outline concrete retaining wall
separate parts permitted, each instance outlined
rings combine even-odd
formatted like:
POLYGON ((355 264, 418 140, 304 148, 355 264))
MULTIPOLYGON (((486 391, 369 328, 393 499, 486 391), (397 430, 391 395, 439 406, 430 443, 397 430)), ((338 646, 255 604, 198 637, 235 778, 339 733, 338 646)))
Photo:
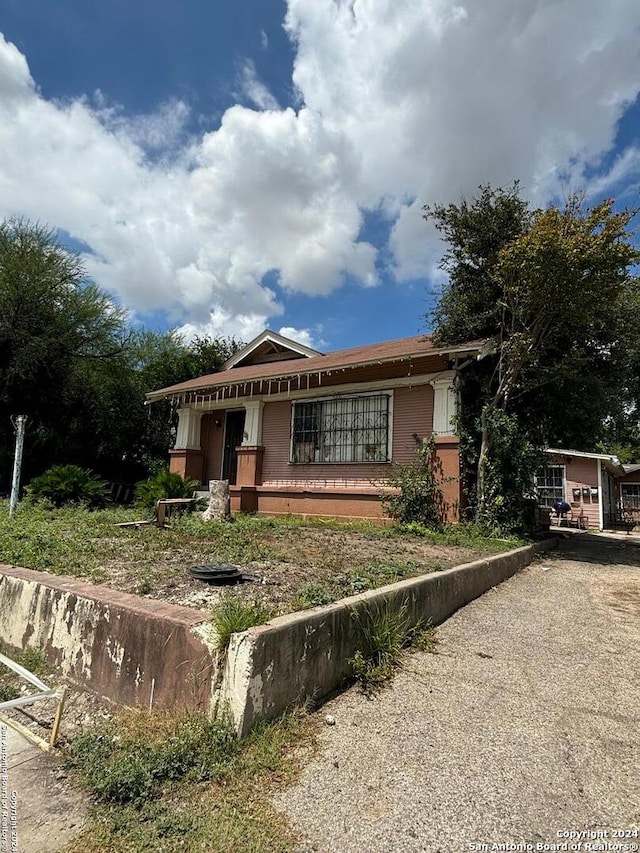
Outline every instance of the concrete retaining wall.
POLYGON ((18 649, 33 645, 43 650, 48 660, 61 668, 62 673, 79 685, 115 702, 129 706, 183 707, 208 711, 211 703, 211 687, 214 674, 214 661, 205 644, 196 634, 207 618, 204 613, 115 591, 107 587, 21 568, 0 565, 0 642, 18 649))
POLYGON ((538 545, 526 547, 444 571, 406 580, 339 601, 331 605, 276 618, 269 623, 232 636, 228 651, 219 699, 228 704, 238 735, 245 735, 256 722, 278 716, 294 703, 309 698, 320 699, 338 687, 352 673, 348 663, 361 643, 353 612, 383 606, 406 607, 410 626, 429 620, 434 624, 440 623, 458 609, 529 564, 537 553, 553 547, 555 539, 538 545))
POLYGON ((406 607, 409 625, 429 620, 435 624, 530 563, 536 552, 553 546, 553 540, 440 572, 414 578, 348 598, 327 606, 284 616, 240 634, 233 635, 225 661, 222 679, 213 696, 218 660, 211 650, 205 613, 123 593, 107 587, 11 566, 0 566, 0 642, 20 650, 29 644, 43 649, 48 659, 79 685, 124 706, 182 707, 211 712, 229 706, 237 733, 244 736, 256 722, 277 716, 297 701, 310 697, 320 699, 338 687, 351 672, 348 662, 362 642, 352 612, 381 606, 406 607))

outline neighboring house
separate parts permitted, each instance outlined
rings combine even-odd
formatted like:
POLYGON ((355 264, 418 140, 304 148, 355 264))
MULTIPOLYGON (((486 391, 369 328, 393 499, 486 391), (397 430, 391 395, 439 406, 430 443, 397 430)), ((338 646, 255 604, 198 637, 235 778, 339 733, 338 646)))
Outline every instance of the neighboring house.
POLYGON ((640 464, 634 464, 630 465, 623 465, 624 474, 618 481, 620 504, 624 511, 636 521, 636 524, 640 524, 640 464))
POLYGON ((205 484, 214 479, 229 479, 233 509, 272 515, 293 514, 337 517, 380 518, 383 514, 378 494, 395 461, 408 462, 414 458, 416 443, 434 433, 448 519, 457 519, 461 502, 458 443, 454 427, 456 408, 455 380, 457 373, 488 350, 484 340, 456 346, 436 347, 428 337, 418 336, 323 354, 267 330, 238 352, 216 373, 152 392, 148 400, 170 399, 177 403, 179 419, 175 448, 171 452, 170 469, 205 484))
MULTIPOLYGON (((550 508, 556 500, 560 499, 574 505, 579 512, 588 519, 589 528, 610 529, 616 527, 621 519, 621 510, 635 501, 636 508, 640 509, 640 466, 623 466, 614 455, 559 449, 547 449, 548 462, 536 478, 536 486, 540 505, 550 508)), ((640 522, 640 513, 637 517, 640 522)))

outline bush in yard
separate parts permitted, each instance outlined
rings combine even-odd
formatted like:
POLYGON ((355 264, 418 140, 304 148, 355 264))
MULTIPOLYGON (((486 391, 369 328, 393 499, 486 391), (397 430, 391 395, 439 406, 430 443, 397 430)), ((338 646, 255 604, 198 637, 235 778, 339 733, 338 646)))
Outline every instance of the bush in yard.
POLYGON ((144 481, 139 482, 136 486, 135 493, 136 501, 141 505, 148 508, 154 508, 159 499, 190 497, 198 484, 196 480, 182 478, 179 474, 170 472, 166 469, 161 469, 155 475, 144 481))
POLYGON ((394 463, 391 474, 388 478, 385 485, 399 491, 395 492, 384 491, 380 497, 386 512, 390 517, 403 524, 417 523, 434 529, 441 525, 444 515, 444 499, 440 486, 443 481, 436 457, 434 435, 423 441, 419 441, 416 435, 416 449, 414 459, 409 463, 394 463))
POLYGON ((102 508, 106 505, 108 498, 108 486, 106 482, 100 479, 92 472, 75 465, 55 465, 31 481, 28 491, 32 500, 46 500, 58 507, 70 504, 83 504, 90 508, 102 508))

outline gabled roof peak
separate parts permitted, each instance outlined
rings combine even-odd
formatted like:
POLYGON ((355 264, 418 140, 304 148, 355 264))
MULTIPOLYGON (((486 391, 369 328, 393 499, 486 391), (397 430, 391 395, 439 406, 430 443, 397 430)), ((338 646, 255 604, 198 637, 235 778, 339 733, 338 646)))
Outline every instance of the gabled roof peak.
POLYGON ((265 329, 262 333, 237 352, 223 365, 222 370, 226 370, 243 366, 269 363, 300 358, 308 358, 324 354, 323 353, 277 333, 269 329, 265 329))

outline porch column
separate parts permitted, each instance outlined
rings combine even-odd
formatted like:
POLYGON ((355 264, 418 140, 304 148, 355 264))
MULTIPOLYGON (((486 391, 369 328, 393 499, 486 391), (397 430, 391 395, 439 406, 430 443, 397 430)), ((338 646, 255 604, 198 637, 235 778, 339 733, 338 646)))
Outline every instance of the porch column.
POLYGON ((453 377, 433 380, 431 384, 434 389, 433 427, 438 473, 444 500, 445 519, 448 523, 459 521, 462 501, 459 453, 459 440, 455 428, 455 417, 457 413, 457 396, 453 377))
POLYGON ((246 446, 257 446, 261 445, 262 416, 264 405, 264 401, 259 400, 248 402, 244 404, 245 412, 245 419, 244 436, 242 444, 246 446))
POLYGON ((444 378, 431 381, 434 391, 433 432, 437 435, 456 435, 454 419, 457 413, 457 396, 453 378, 444 378))
POLYGON ((194 479, 201 483, 202 473, 203 455, 201 445, 201 421, 203 413, 188 407, 178 409, 178 425, 175 446, 170 452, 170 471, 174 472, 187 479, 194 479))
MULTIPOLYGON (((237 485, 243 487, 254 487, 262 484, 262 460, 264 449, 261 444, 262 418, 264 404, 262 400, 245 402, 245 425, 242 445, 237 449, 237 485)), ((257 511, 257 499, 254 495, 250 495, 248 490, 244 489, 241 492, 241 509, 248 511, 257 511)))

